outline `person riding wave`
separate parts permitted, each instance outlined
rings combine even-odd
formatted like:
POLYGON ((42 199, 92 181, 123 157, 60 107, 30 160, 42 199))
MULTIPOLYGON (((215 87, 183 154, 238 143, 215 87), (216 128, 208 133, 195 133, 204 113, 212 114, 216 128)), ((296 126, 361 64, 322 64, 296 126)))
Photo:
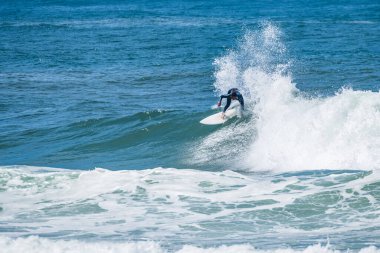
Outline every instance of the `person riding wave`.
POLYGON ((223 98, 227 98, 227 103, 224 108, 222 113, 222 117, 224 120, 226 110, 228 109, 231 103, 231 100, 238 100, 240 104, 241 108, 241 110, 244 110, 244 100, 242 95, 237 88, 233 88, 229 90, 228 91, 226 95, 222 95, 221 94, 220 99, 217 105, 219 108, 221 105, 221 103, 223 98))

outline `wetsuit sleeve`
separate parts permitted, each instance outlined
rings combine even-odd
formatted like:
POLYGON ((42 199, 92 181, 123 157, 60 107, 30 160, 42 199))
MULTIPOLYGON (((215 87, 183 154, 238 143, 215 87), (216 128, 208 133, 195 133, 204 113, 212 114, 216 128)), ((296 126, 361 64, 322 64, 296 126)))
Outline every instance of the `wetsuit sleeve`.
POLYGON ((227 102, 223 110, 224 113, 229 107, 231 103, 231 97, 230 96, 226 96, 227 100, 227 102))
POLYGON ((228 95, 221 95, 220 98, 220 102, 221 102, 223 98, 228 98, 230 96, 228 95))

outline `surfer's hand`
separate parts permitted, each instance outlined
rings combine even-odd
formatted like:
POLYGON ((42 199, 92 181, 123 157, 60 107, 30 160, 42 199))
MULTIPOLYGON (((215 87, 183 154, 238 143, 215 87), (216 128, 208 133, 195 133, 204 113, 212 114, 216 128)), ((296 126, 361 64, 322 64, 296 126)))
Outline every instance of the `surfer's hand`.
POLYGON ((218 108, 219 107, 221 106, 221 102, 219 101, 217 104, 218 108))

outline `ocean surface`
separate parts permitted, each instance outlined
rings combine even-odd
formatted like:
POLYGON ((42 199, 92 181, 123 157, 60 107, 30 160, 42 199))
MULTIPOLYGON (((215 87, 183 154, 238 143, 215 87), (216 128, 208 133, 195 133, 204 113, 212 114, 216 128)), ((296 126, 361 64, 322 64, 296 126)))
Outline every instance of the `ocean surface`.
POLYGON ((159 253, 270 252, 338 253, 343 252, 380 253, 380 2, 371 0, 323 1, 170 1, 14 0, 1 0, 0 8, 0 251, 6 253, 92 252, 96 253, 147 252, 159 253), (222 126, 205 126, 198 121, 218 111, 215 107, 219 96, 234 87, 239 88, 246 102, 244 117, 231 119, 222 126))

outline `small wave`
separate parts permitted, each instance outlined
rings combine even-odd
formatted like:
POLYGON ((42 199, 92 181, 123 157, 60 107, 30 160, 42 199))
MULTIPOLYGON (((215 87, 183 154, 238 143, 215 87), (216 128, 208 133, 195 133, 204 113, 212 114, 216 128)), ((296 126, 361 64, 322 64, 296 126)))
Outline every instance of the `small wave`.
POLYGON ((45 21, 25 22, 6 22, 0 23, 0 27, 51 27, 62 28, 66 27, 81 28, 105 27, 112 28, 125 27, 129 27, 134 25, 133 21, 129 19, 104 19, 102 20, 71 20, 55 21, 51 21, 43 22, 45 21))
POLYGON ((254 253, 339 253, 343 252, 374 253, 380 253, 379 249, 373 246, 368 247, 358 250, 335 250, 333 246, 328 245, 324 246, 320 244, 316 244, 303 249, 281 248, 265 250, 256 248, 249 244, 233 245, 228 246, 224 245, 217 247, 213 247, 203 248, 190 245, 184 245, 180 250, 169 251, 156 242, 151 241, 133 242, 118 243, 114 242, 107 242, 103 241, 99 242, 86 242, 75 240, 52 240, 38 237, 14 238, 0 237, 0 245, 1 249, 8 253, 18 253, 22 252, 35 253, 51 253, 53 248, 55 253, 87 252, 100 253, 118 253, 122 252, 135 253, 165 253, 169 252, 178 253, 254 253))
POLYGON ((378 23, 374 21, 362 20, 355 20, 351 21, 343 21, 343 23, 354 24, 374 24, 378 23))
MULTIPOLYGON (((135 121, 143 121, 155 119, 157 117, 169 114, 176 111, 172 110, 153 110, 151 111, 139 112, 134 114, 117 118, 110 117, 96 118, 88 119, 79 121, 71 124, 67 126, 68 130, 85 127, 104 127, 116 125, 123 125, 135 121)), ((92 105, 95 103, 93 101, 85 103, 92 105)), ((78 107, 82 106, 84 104, 79 104, 78 107)))
POLYGON ((74 123, 63 129, 63 133, 70 136, 88 138, 80 143, 73 146, 68 147, 66 151, 87 152, 105 152, 120 149, 127 149, 142 143, 151 143, 149 142, 144 142, 144 139, 155 139, 160 135, 160 141, 171 141, 186 137, 182 132, 198 122, 190 124, 183 120, 181 114, 174 110, 151 110, 153 111, 139 112, 132 115, 116 118, 109 117, 97 119, 91 119, 74 123), (86 140, 91 137, 90 141, 86 140))
POLYGON ((214 26, 218 26, 222 24, 233 24, 242 21, 236 21, 231 19, 223 18, 188 18, 184 17, 180 18, 176 17, 146 17, 142 19, 139 17, 133 17, 129 18, 116 18, 108 19, 86 20, 71 20, 49 21, 9 22, 1 22, 0 27, 47 27, 64 28, 68 27, 82 29, 88 29, 96 27, 109 28, 125 28, 154 25, 155 26, 180 27, 195 27, 214 26))

